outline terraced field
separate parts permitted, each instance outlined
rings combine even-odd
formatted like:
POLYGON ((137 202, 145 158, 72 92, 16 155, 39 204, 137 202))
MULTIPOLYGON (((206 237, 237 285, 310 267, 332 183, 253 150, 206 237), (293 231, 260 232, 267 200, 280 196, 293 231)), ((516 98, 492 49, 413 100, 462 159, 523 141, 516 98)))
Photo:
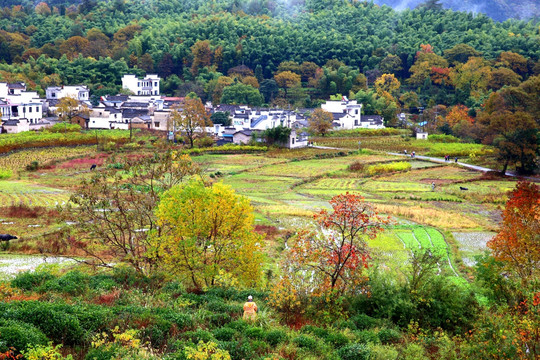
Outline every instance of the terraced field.
POLYGON ((0 205, 5 206, 23 204, 35 206, 53 207, 60 203, 67 201, 70 195, 67 191, 55 188, 36 185, 25 181, 0 181, 0 205))

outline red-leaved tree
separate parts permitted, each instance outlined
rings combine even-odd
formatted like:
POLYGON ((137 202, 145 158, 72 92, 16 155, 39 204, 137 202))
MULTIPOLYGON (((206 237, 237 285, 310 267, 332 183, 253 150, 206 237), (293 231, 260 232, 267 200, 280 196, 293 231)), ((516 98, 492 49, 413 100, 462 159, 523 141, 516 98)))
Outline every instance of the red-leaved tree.
POLYGON ((514 271, 522 280, 526 284, 529 280, 534 278, 539 274, 540 266, 540 190, 538 185, 528 182, 519 182, 514 190, 512 191, 503 214, 503 222, 499 233, 486 244, 493 252, 494 257, 498 260, 503 261, 509 269, 514 271))
POLYGON ((288 264, 298 272, 306 274, 306 285, 310 284, 313 291, 321 293, 330 290, 341 295, 350 290, 354 291, 365 279, 364 269, 368 267, 370 257, 367 239, 375 237, 379 232, 383 231, 383 225, 387 224, 389 219, 380 217, 372 205, 364 202, 364 198, 359 195, 346 193, 333 197, 330 203, 332 207, 332 211, 322 210, 314 216, 317 223, 320 227, 320 231, 301 231, 293 241, 288 256, 288 264))

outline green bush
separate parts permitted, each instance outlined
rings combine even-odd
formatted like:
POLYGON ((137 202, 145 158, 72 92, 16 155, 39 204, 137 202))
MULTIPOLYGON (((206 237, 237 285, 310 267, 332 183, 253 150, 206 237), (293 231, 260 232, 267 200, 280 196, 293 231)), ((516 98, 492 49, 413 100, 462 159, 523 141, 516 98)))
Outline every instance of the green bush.
POLYGON ((387 328, 383 328, 378 332, 378 337, 382 344, 394 343, 399 341, 401 337, 401 335, 399 331, 393 329, 387 328))
POLYGON ((48 341, 47 337, 39 329, 32 325, 25 323, 12 320, 6 320, 0 319, 0 352, 7 352, 11 346, 20 352, 24 350, 29 346, 42 345, 46 345, 48 341))
POLYGON ((85 356, 85 360, 107 360, 116 359, 116 354, 118 350, 119 350, 117 346, 109 346, 111 347, 106 347, 92 348, 92 349, 88 351, 87 355, 85 356))
POLYGON ((218 328, 212 331, 213 334, 216 339, 220 341, 231 341, 235 335, 236 331, 230 328, 222 327, 223 328, 218 328))
POLYGON ((213 334, 206 330, 198 329, 194 331, 188 331, 182 334, 182 338, 185 339, 189 340, 195 344, 196 344, 200 341, 207 342, 214 340, 213 334))
POLYGON ((370 360, 397 360, 399 355, 398 351, 393 347, 392 346, 384 345, 373 345, 369 347, 371 354, 370 360))
POLYGON ((45 283, 42 287, 42 290, 47 291, 54 291, 71 295, 76 296, 84 294, 88 290, 89 276, 84 274, 77 270, 71 271, 58 278, 54 278, 47 281, 45 283))
POLYGON ((163 318, 173 323, 177 326, 179 330, 182 330, 191 329, 194 325, 192 316, 190 314, 180 313, 174 311, 163 315, 163 318))
POLYGON ((318 342, 317 341, 314 337, 309 335, 303 334, 301 334, 293 339, 293 343, 297 345, 298 347, 307 349, 308 350, 315 350, 317 347, 318 342))
POLYGON ((243 339, 238 341, 219 341, 219 347, 224 350, 228 351, 232 359, 253 359, 255 356, 252 348, 249 342, 243 339))
POLYGON ((37 161, 33 161, 27 165, 26 166, 26 170, 29 171, 35 171, 39 169, 39 162, 37 161))
POLYGON ((285 331, 278 329, 272 329, 274 330, 270 330, 266 333, 266 337, 265 339, 271 346, 275 347, 279 344, 286 341, 287 339, 287 334, 285 331))
POLYGON ((364 343, 373 343, 377 344, 380 341, 378 336, 376 332, 371 330, 362 330, 364 331, 360 331, 356 332, 357 336, 359 342, 364 343))
POLYGON ((257 327, 249 327, 243 331, 243 335, 252 340, 261 340, 265 338, 266 334, 265 330, 261 328, 257 327))
POLYGON ((142 330, 142 337, 148 339, 153 348, 162 348, 168 342, 170 330, 172 326, 172 322, 162 319, 157 319, 154 323, 148 326, 142 330))
POLYGON ((364 344, 352 344, 341 348, 338 350, 338 354, 342 360, 370 360, 371 353, 368 347, 364 344))
POLYGON ((0 169, 0 180, 6 180, 12 177, 13 175, 13 171, 10 169, 0 169))
POLYGON ((57 133, 65 133, 80 132, 82 127, 77 124, 71 124, 64 122, 60 122, 47 129, 44 129, 44 132, 57 133))
POLYGON ((462 141, 460 139, 456 137, 451 135, 437 134, 432 134, 434 135, 429 135, 428 140, 428 141, 438 143, 458 143, 462 141))
POLYGON ((207 319, 208 319, 209 324, 213 325, 214 326, 222 326, 228 323, 232 320, 231 316, 227 313, 214 313, 209 315, 207 319))
POLYGON ((337 349, 342 347, 346 345, 350 342, 349 338, 343 334, 339 332, 331 332, 325 339, 325 341, 333 346, 333 347, 337 349))
POLYGON ((83 340, 84 331, 79 320, 75 315, 65 312, 70 307, 60 304, 43 303, 38 301, 26 301, 24 302, 15 302, 0 304, 0 312, 6 318, 31 324, 40 329, 49 338, 58 343, 62 343, 67 345, 80 344, 83 340))
POLYGON ((39 287, 44 283, 49 280, 54 278, 54 275, 44 271, 39 272, 37 271, 34 272, 26 271, 17 274, 15 278, 11 282, 11 286, 27 291, 34 290, 39 287))
POLYGON ((360 314, 355 316, 350 319, 354 324, 357 329, 360 330, 368 329, 375 326, 377 322, 377 320, 365 314, 360 314))

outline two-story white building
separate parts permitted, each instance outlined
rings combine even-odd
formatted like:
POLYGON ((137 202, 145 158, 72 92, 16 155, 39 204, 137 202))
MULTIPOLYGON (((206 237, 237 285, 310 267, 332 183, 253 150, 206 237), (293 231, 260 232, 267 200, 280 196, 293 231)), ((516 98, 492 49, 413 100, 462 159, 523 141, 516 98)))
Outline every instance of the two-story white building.
POLYGON ((46 100, 59 100, 65 97, 71 97, 81 102, 89 101, 89 89, 84 85, 68 85, 64 86, 54 86, 46 88, 46 100))
POLYGON ((149 74, 143 78, 139 78, 135 75, 128 74, 122 77, 122 88, 130 90, 134 95, 160 95, 160 76, 153 74, 149 74))

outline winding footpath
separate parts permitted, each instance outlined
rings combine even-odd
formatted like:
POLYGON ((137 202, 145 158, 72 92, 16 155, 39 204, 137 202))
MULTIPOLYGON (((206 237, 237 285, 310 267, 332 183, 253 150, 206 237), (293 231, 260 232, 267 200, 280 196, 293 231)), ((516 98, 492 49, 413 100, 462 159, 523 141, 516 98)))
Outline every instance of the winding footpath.
MULTIPOLYGON (((497 171, 489 168, 469 164, 457 161, 457 162, 453 159, 449 161, 445 161, 444 159, 440 158, 419 155, 415 155, 414 159, 433 162, 443 164, 455 164, 472 170, 484 172, 497 171)), ((517 175, 515 172, 510 171, 506 171, 505 175, 511 177, 517 177, 533 182, 540 182, 540 178, 536 177, 526 177, 517 175)), ((321 146, 312 146, 313 148, 337 150, 350 151, 351 149, 321 146)), ((406 155, 402 153, 389 152, 386 154, 397 156, 405 157, 410 159, 412 157, 410 155, 406 155)))

